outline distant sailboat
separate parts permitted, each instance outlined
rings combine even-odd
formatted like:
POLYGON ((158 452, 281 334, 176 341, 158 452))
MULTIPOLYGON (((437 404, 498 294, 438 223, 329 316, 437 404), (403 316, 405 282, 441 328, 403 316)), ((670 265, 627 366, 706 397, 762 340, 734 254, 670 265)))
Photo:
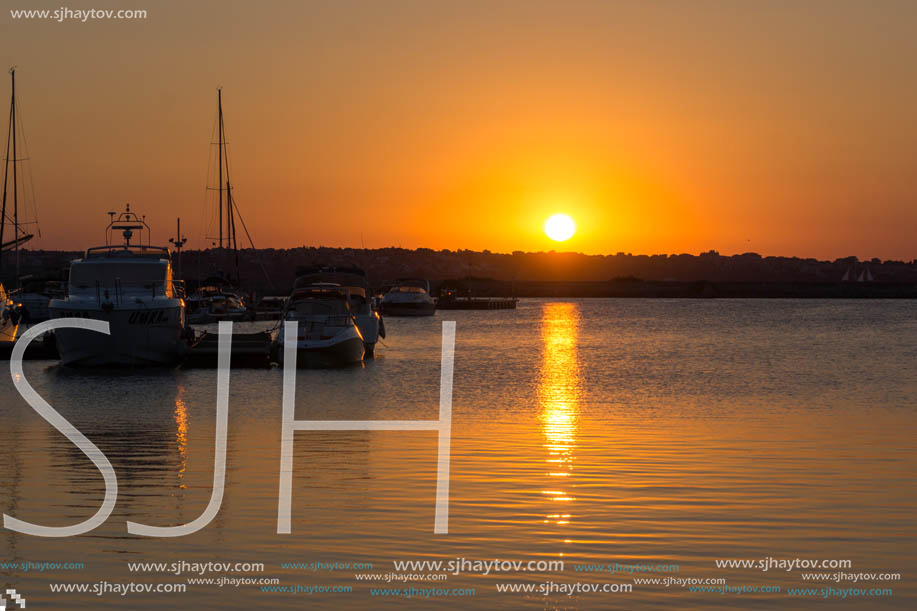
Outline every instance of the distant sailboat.
POLYGON ((840 282, 873 282, 874 278, 869 268, 864 266, 860 268, 858 274, 856 266, 850 266, 845 272, 840 282))
POLYGON ((196 324, 202 324, 225 320, 242 320, 254 316, 237 290, 240 282, 239 259, 236 225, 236 218, 241 225, 252 248, 254 244, 234 201, 229 173, 228 153, 226 145, 222 103, 222 90, 218 88, 218 112, 217 165, 218 171, 216 187, 208 188, 219 193, 217 210, 218 224, 217 248, 219 272, 204 281, 197 291, 188 298, 189 322, 196 324), (227 277, 222 268, 225 264, 225 255, 230 249, 233 255, 234 276, 227 277))
POLYGON ((31 182, 20 185, 21 175, 19 164, 28 159, 19 157, 19 140, 22 134, 21 117, 18 112, 17 107, 15 77, 15 68, 10 70, 11 82, 11 96, 6 154, 4 160, 2 207, 0 214, 0 269, 2 269, 2 253, 11 250, 15 253, 17 283, 20 269, 19 248, 33 238, 35 234, 26 232, 25 227, 29 225, 37 225, 37 221, 21 221, 20 216, 20 193, 31 189, 31 182), (12 239, 7 239, 6 232, 7 224, 12 227, 12 239))
MULTIPOLYGON (((3 252, 13 251, 15 255, 15 273, 14 278, 15 288, 19 288, 20 275, 20 247, 30 241, 35 235, 24 230, 27 225, 37 225, 37 221, 28 222, 20 219, 20 192, 25 195, 32 191, 31 179, 20 185, 21 178, 20 163, 29 157, 19 157, 19 141, 22 137, 21 117, 18 112, 16 95, 15 68, 10 70, 11 84, 11 96, 6 153, 4 159, 2 205, 0 209, 0 275, 3 270, 3 252), (7 240, 6 231, 8 224, 12 229, 12 237, 7 240)), ((0 283, 0 344, 7 344, 15 341, 25 312, 14 290, 10 291, 0 283)), ((34 191, 31 195, 34 201, 34 191)))
POLYGON ((873 282, 874 278, 869 267, 864 265, 860 266, 854 264, 847 268, 840 282, 873 282), (857 274, 857 267, 859 267, 859 271, 857 274))

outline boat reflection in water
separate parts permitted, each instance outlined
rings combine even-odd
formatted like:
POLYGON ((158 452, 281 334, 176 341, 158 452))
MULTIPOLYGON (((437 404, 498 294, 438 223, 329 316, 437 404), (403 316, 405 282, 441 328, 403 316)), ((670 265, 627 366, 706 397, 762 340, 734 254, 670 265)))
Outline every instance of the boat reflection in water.
POLYGON ((580 390, 580 371, 577 354, 577 347, 580 317, 579 305, 575 303, 546 303, 543 307, 541 324, 542 338, 542 357, 537 394, 544 447, 547 451, 547 481, 541 493, 551 501, 552 506, 543 521, 548 524, 564 525, 569 524, 572 518, 570 506, 574 501, 572 476, 574 469, 578 424, 580 390))

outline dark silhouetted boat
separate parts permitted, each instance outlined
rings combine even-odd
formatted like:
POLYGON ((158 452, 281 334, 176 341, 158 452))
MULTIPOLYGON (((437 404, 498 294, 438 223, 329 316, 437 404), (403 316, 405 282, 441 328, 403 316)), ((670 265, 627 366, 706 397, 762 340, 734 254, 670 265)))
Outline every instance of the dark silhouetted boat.
POLYGON ((436 308, 436 302, 430 294, 429 282, 424 279, 398 279, 384 296, 381 302, 382 313, 387 316, 415 316, 434 316, 436 308))

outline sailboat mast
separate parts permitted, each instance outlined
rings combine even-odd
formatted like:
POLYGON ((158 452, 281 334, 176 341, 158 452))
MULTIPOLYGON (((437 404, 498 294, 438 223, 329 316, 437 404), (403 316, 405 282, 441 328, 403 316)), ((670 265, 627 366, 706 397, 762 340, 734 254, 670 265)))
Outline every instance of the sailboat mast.
POLYGON ((232 241, 232 246, 234 258, 234 262, 236 271, 236 285, 240 284, 241 281, 239 267, 239 257, 236 236, 235 216, 234 214, 230 183, 228 179, 226 182, 228 211, 230 224, 230 234, 232 241))
MULTIPOLYGON (((219 114, 221 149, 220 169, 221 207, 223 203, 222 193, 223 185, 225 184, 225 206, 226 240, 226 248, 233 251, 234 262, 236 269, 236 283, 240 282, 239 281, 238 250, 237 246, 234 207, 232 199, 229 171, 228 150, 225 140, 225 129, 222 110, 221 101, 219 114), (221 169, 225 166, 225 183, 223 181, 224 174, 221 169)), ((221 211, 221 219, 223 214, 221 211)))
POLYGON ((222 178, 223 160, 223 123, 221 93, 221 88, 218 88, 218 185, 219 201, 218 205, 219 225, 219 244, 218 251, 222 265, 223 234, 223 182, 222 178))
MULTIPOLYGON (((4 242, 6 220, 7 216, 8 173, 9 167, 10 149, 12 133, 14 126, 14 102, 11 100, 8 138, 6 152, 4 159, 4 173, 2 203, 2 211, 0 211, 0 262, 2 262, 2 246, 4 242)), ((12 100, 15 99, 13 95, 12 100)))
POLYGON ((16 270, 16 287, 19 287, 20 267, 19 244, 18 202, 17 164, 18 160, 17 153, 15 101, 16 101, 15 88, 15 69, 11 69, 11 113, 12 121, 11 125, 12 135, 13 175, 13 195, 14 215, 13 219, 15 246, 16 270))
MULTIPOLYGON (((228 147, 224 141, 223 154, 223 159, 225 170, 225 186, 226 190, 225 203, 226 208, 225 212, 226 222, 226 245, 227 249, 231 247, 235 249, 236 236, 233 209, 229 171, 228 151, 228 147)), ((223 132, 225 139, 225 126, 223 132)))

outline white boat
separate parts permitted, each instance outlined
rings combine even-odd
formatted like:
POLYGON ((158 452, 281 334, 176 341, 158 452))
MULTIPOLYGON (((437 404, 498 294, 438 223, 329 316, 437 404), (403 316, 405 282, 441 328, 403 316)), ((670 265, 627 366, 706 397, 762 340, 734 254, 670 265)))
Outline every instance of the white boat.
POLYGON ((249 320, 253 318, 253 313, 248 308, 243 297, 231 289, 226 281, 218 277, 206 279, 200 288, 187 299, 187 314, 189 324, 205 324, 222 321, 236 321, 249 320))
POLYGON ((10 350, 17 338, 21 316, 18 308, 15 303, 11 300, 2 283, 0 283, 0 351, 5 349, 10 350))
POLYGON ((400 279, 385 295, 381 302, 382 314, 389 316, 431 316, 435 314, 436 303, 429 293, 429 281, 417 279, 400 279))
POLYGON ((49 304, 52 299, 66 296, 66 291, 63 283, 57 280, 37 280, 27 276, 20 278, 20 283, 24 286, 20 290, 11 292, 9 296, 17 305, 21 314, 21 322, 26 325, 30 325, 45 321, 50 318, 49 304))
POLYGON ((186 354, 190 335, 185 323, 185 303, 174 291, 170 253, 167 248, 142 243, 142 232, 150 230, 144 220, 131 211, 129 204, 126 211, 113 218, 106 231, 109 244, 88 249, 84 257, 71 262, 68 297, 50 302, 51 319, 78 317, 107 321, 111 327, 108 335, 82 329, 62 328, 55 331, 56 342, 63 366, 103 366, 173 365, 186 354), (112 245, 110 237, 114 231, 122 231, 124 245, 112 245), (135 230, 140 232, 140 244, 130 244, 135 230))
POLYGON ((385 327, 381 315, 373 308, 369 293, 370 288, 364 271, 357 267, 332 267, 321 266, 309 268, 303 268, 297 271, 297 277, 294 288, 302 288, 318 284, 333 284, 339 286, 347 293, 349 309, 354 318, 364 342, 365 358, 372 358, 374 354, 374 348, 380 337, 385 338, 385 327))
POLYGON ((297 367, 310 368, 340 367, 360 363, 365 354, 364 341, 349 306, 349 297, 346 289, 332 283, 320 283, 294 289, 287 303, 281 325, 275 341, 274 351, 277 362, 284 362, 285 321, 294 321, 298 322, 297 351, 297 367))

